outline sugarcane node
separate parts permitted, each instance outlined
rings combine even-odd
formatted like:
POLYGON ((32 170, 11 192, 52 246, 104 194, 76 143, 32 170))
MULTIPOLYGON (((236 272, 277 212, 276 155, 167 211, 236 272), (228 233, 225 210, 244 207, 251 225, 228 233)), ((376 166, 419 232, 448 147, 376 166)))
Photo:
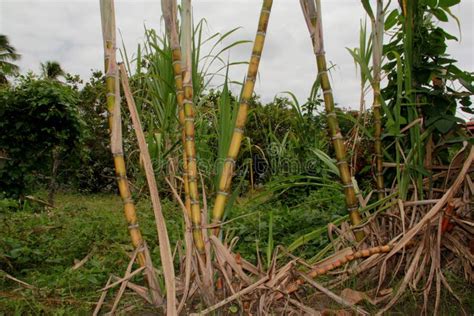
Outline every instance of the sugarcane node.
POLYGON ((325 268, 318 268, 317 270, 316 268, 316 273, 317 275, 321 275, 325 273, 326 269, 325 271, 325 268))

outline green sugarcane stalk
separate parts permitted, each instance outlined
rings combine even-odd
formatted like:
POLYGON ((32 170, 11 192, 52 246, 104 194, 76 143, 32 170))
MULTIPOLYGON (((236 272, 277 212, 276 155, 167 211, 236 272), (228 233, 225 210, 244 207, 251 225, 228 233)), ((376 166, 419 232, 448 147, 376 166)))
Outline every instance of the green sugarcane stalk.
POLYGON ((373 102, 374 122, 375 131, 374 136, 374 147, 376 159, 376 186, 379 200, 385 198, 383 171, 383 153, 381 137, 382 133, 381 95, 380 83, 381 81, 381 69, 383 45, 384 25, 384 19, 383 0, 377 0, 377 12, 375 17, 371 16, 372 22, 373 52, 373 81, 372 83, 374 98, 373 102))
MULTIPOLYGON (((346 150, 342 135, 339 126, 334 104, 334 99, 330 83, 325 55, 320 0, 300 0, 300 2, 311 37, 314 52, 316 56, 317 68, 323 94, 329 132, 336 155, 337 165, 340 172, 340 176, 344 189, 346 205, 349 213, 349 217, 353 225, 357 225, 362 221, 358 209, 358 203, 352 181, 348 163, 346 157, 346 150)), ((355 232, 357 240, 361 240, 364 236, 362 231, 355 232)))

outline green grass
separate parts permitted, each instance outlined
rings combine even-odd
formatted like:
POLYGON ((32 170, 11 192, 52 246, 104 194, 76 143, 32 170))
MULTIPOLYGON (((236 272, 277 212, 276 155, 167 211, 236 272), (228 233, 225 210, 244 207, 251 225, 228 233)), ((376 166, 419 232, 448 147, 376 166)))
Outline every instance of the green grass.
MULTIPOLYGON (((132 250, 122 210, 120 198, 110 195, 92 195, 60 194, 57 199, 57 208, 48 212, 35 212, 29 208, 23 211, 0 213, 0 269, 34 286, 35 290, 22 289, 17 283, 0 276, 0 315, 25 314, 37 314, 42 313, 58 315, 65 314, 90 314, 100 294, 98 290, 105 284, 110 274, 123 275, 129 260, 127 254, 132 250), (74 260, 81 260, 92 250, 93 254, 83 267, 73 271, 74 260)), ((149 201, 143 200, 138 203, 139 222, 146 239, 150 246, 154 262, 158 265, 159 259, 153 215, 149 201)), ((171 203, 164 201, 164 210, 172 240, 177 240, 181 231, 181 220, 179 210, 173 208, 171 203)))
MULTIPOLYGON (((0 269, 5 272, 34 286, 34 290, 27 289, 0 274, 0 315, 46 314, 51 315, 90 314, 101 293, 96 291, 104 286, 110 274, 123 275, 129 260, 127 255, 132 249, 122 211, 122 204, 119 198, 109 194, 86 195, 66 193, 60 193, 56 200, 56 209, 46 212, 36 205, 28 204, 20 210, 7 209, 8 205, 0 206, 0 269), (92 256, 82 267, 76 270, 71 269, 75 262, 87 256, 92 251, 92 256)), ((236 249, 246 258, 255 262, 257 245, 263 258, 268 245, 270 226, 275 245, 288 245, 297 237, 327 223, 343 212, 343 206, 329 200, 336 191, 324 188, 308 195, 299 206, 272 203, 273 213, 273 225, 269 225, 268 205, 253 201, 250 197, 242 198, 235 206, 232 212, 232 218, 238 218, 229 226, 231 235, 241 237, 236 249)), ((140 227, 150 247, 155 267, 160 265, 154 218, 150 201, 142 198, 137 204, 140 227)), ((183 225, 181 211, 174 202, 164 199, 162 203, 173 250, 177 240, 182 240, 183 225)), ((328 241, 324 240, 316 240, 299 250, 300 255, 311 255, 328 241)), ((129 293, 124 301, 145 308, 143 301, 129 293)), ((286 201, 294 193, 286 192, 286 201)), ((143 283, 138 277, 134 282, 143 283)), ((43 197, 44 193, 38 193, 37 197, 43 197)))

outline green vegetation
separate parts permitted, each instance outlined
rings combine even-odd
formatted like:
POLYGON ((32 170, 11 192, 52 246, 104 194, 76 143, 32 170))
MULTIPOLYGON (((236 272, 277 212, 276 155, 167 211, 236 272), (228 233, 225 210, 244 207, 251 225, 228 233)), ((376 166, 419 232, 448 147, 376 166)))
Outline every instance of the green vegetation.
MULTIPOLYGON (((111 273, 120 275, 128 262, 127 252, 132 251, 125 223, 121 214, 121 203, 119 198, 108 194, 97 195, 59 194, 56 199, 56 208, 46 212, 33 203, 25 205, 22 210, 11 212, 0 206, 0 225, 2 233, 0 237, 0 266, 3 271, 33 285, 35 289, 25 289, 20 292, 9 292, 18 285, 7 278, 0 278, 0 311, 6 315, 17 314, 37 314, 42 313, 59 315, 88 314, 98 298, 98 290, 102 288, 111 273), (89 254, 92 254, 84 265, 76 270, 72 269, 77 260, 81 260, 89 254)), ((143 200, 138 203, 140 210, 141 227, 146 239, 150 241, 156 240, 155 226, 150 201, 143 200)), ((176 208, 168 202, 163 205, 172 239, 177 240, 182 229, 180 220, 176 208)), ((151 250, 156 262, 159 262, 158 246, 153 246, 151 250)))
POLYGON ((56 176, 56 171, 60 159, 65 159, 64 156, 72 155, 81 138, 82 123, 77 106, 79 93, 70 87, 55 81, 38 79, 33 76, 20 77, 18 84, 11 88, 0 91, 0 99, 2 104, 1 113, 0 127, 5 133, 0 134, 0 147, 6 156, 0 171, 0 177, 1 195, 7 197, 18 197, 23 196, 31 190, 34 183, 39 183, 37 176, 49 168, 53 169, 50 174, 53 181, 56 176))
MULTIPOLYGON (((348 48, 360 74, 360 111, 341 109, 335 105, 324 49, 323 14, 320 0, 300 0, 316 58, 315 80, 307 100, 300 100, 289 90, 264 103, 253 91, 260 60, 265 58, 264 41, 273 1, 263 0, 255 41, 228 39, 239 34, 239 27, 222 33, 206 34, 206 20, 192 22, 190 0, 177 7, 174 0, 162 0, 165 26, 162 31, 145 27, 143 40, 132 54, 123 46, 119 53, 130 78, 129 104, 136 103, 160 196, 149 193, 142 154, 137 147, 137 124, 132 124, 120 83, 115 52, 115 24, 112 0, 102 0, 105 64, 104 73, 95 70, 87 81, 65 71, 57 61, 42 62, 40 74, 19 75, 15 62, 20 57, 4 35, 0 35, 0 130, 0 188, 0 315, 49 314, 60 315, 91 314, 110 275, 123 276, 133 251, 137 249, 138 260, 131 268, 144 267, 147 247, 158 276, 135 275, 130 281, 141 286, 158 286, 166 303, 170 280, 176 283, 176 309, 185 314, 204 310, 261 280, 266 284, 220 310, 224 313, 288 312, 287 306, 321 309, 338 309, 339 304, 318 299, 322 292, 305 285, 301 273, 321 277, 316 281, 338 283, 342 286, 330 288, 340 294, 343 286, 375 298, 374 287, 390 293, 375 306, 359 301, 346 308, 362 307, 371 312, 384 311, 459 314, 463 308, 472 313, 472 249, 472 168, 467 164, 474 156, 472 133, 457 115, 460 111, 473 114, 474 73, 460 69, 446 52, 450 41, 457 40, 437 22, 458 21, 450 10, 459 0, 402 0, 388 7, 381 1, 361 0, 371 27, 362 21, 358 48, 348 48), (252 50, 250 62, 226 60, 227 53, 240 44, 252 50), (158 243, 156 213, 162 208, 170 244, 158 243), (174 276, 162 272, 163 245, 170 247, 173 257, 174 276), (249 67, 246 78, 230 78, 230 67, 249 67), (368 91, 373 92, 372 109, 365 107, 368 91), (379 251, 363 255, 368 248, 379 251)), ((138 313, 163 311, 127 289, 119 305, 138 313)), ((101 312, 113 308, 110 293, 101 312)), ((166 232, 161 226, 160 242, 166 232)))
POLYGON ((19 71, 19 67, 13 61, 17 61, 20 57, 15 48, 10 44, 7 36, 0 34, 0 88, 3 86, 8 85, 9 82, 7 77, 17 75, 19 71))

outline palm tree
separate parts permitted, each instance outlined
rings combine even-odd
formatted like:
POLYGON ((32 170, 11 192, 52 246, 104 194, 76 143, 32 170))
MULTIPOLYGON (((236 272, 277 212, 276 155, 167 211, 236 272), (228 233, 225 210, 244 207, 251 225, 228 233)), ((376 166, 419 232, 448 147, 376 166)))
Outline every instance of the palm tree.
POLYGON ((57 81, 59 76, 63 76, 66 74, 65 73, 58 61, 48 61, 44 63, 41 63, 41 75, 46 79, 55 80, 57 81))
POLYGON ((17 61, 20 57, 20 55, 16 53, 16 49, 10 45, 7 35, 0 34, 0 85, 7 84, 8 80, 7 77, 13 75, 17 74, 20 68, 11 61, 17 61))

